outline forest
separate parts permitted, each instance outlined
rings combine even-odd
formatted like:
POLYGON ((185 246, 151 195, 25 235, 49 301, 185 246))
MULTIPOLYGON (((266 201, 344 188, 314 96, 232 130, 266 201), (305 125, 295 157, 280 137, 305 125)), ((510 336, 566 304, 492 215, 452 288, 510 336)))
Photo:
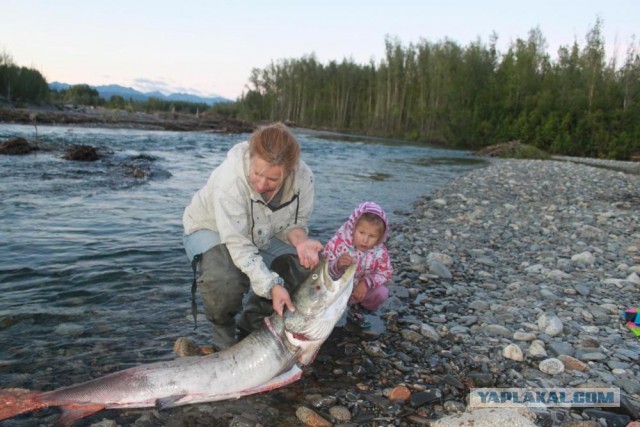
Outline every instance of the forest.
POLYGON ((586 36, 586 44, 560 47, 555 60, 548 54, 546 41, 539 28, 531 29, 526 39, 516 39, 502 55, 496 50, 497 36, 493 36, 487 45, 479 41, 462 46, 448 39, 438 42, 423 41, 407 45, 389 37, 385 40, 386 56, 379 63, 357 64, 347 59, 320 64, 313 54, 296 59, 285 59, 273 62, 266 69, 253 69, 245 91, 236 104, 238 117, 249 120, 283 120, 300 126, 404 139, 474 149, 497 143, 517 140, 554 154, 622 159, 640 155, 640 52, 634 40, 622 65, 606 58, 601 20, 597 20, 586 36))
POLYGON ((253 68, 243 93, 235 103, 213 105, 169 102, 153 99, 143 103, 136 103, 117 97, 107 100, 100 98, 95 90, 85 85, 74 86, 63 92, 50 91, 44 78, 37 70, 16 66, 8 54, 0 52, 0 99, 21 103, 69 103, 139 111, 172 111, 192 113, 209 109, 219 114, 254 122, 283 121, 297 126, 439 144, 449 147, 475 149, 502 142, 517 141, 534 146, 549 153, 626 160, 640 156, 640 49, 634 38, 624 54, 624 61, 606 57, 602 22, 598 19, 586 34, 584 46, 576 41, 572 45, 560 47, 555 58, 549 55, 545 38, 538 28, 530 30, 526 39, 519 38, 509 44, 505 53, 499 52, 495 33, 486 44, 480 40, 463 46, 450 39, 435 42, 424 40, 406 45, 391 36, 385 39, 385 58, 360 65, 351 59, 333 60, 323 65, 312 53, 303 57, 276 60, 263 69, 253 68))

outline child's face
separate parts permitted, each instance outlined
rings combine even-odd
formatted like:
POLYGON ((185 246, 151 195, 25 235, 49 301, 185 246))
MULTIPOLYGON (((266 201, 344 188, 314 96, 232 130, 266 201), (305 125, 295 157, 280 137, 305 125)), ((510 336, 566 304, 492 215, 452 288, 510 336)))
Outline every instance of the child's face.
POLYGON ((361 251, 366 251, 374 247, 379 241, 382 236, 382 231, 379 225, 363 219, 362 219, 357 222, 354 230, 353 243, 356 248, 361 251))

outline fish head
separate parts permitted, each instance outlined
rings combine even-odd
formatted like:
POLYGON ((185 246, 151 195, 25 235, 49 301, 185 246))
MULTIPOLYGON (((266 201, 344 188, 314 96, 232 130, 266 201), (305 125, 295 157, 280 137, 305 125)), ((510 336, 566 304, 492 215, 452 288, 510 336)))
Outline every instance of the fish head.
POLYGON ((296 311, 286 311, 284 318, 284 324, 285 334, 289 342, 301 349, 300 363, 309 364, 322 343, 328 338, 336 324, 343 315, 353 288, 353 283, 356 266, 352 264, 339 279, 333 280, 330 275, 327 261, 323 259, 302 284, 292 293, 292 300, 296 311))

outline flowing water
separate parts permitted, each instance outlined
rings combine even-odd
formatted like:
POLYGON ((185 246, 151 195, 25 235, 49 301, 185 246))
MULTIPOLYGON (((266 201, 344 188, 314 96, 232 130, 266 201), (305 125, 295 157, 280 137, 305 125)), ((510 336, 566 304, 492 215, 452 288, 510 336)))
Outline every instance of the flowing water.
MULTIPOLYGON (((206 344, 209 330, 203 321, 195 332, 190 314, 191 269, 181 244, 183 209, 233 144, 247 139, 249 135, 67 127, 38 127, 38 140, 54 149, 21 156, 0 156, 0 388, 50 389, 82 381, 135 365, 173 358, 172 347, 176 337, 187 336, 206 344), (68 161, 61 158, 65 147, 80 144, 96 146, 105 157, 97 162, 68 161), (135 171, 146 171, 143 177, 135 178, 135 171)), ((344 222, 354 207, 364 200, 380 202, 394 222, 411 210, 414 201, 464 172, 485 164, 467 152, 412 145, 395 141, 295 130, 302 146, 303 157, 316 176, 316 199, 311 234, 324 242, 344 222)), ((0 125, 0 141, 16 136, 35 138, 34 127, 15 125, 0 125)))

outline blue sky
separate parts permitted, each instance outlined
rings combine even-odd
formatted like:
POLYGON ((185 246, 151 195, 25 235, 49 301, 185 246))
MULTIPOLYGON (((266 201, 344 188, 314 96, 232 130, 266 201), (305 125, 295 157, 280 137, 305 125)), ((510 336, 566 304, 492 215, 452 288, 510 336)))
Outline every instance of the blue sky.
POLYGON ((522 1, 506 0, 463 1, 449 0, 325 0, 316 2, 285 0, 171 0, 104 0, 99 2, 82 0, 5 0, 1 8, 3 15, 0 19, 0 52, 9 53, 17 65, 37 68, 49 82, 58 81, 73 84, 118 84, 146 91, 158 90, 165 93, 181 91, 203 95, 218 95, 234 99, 242 93, 253 68, 264 68, 273 61, 313 54, 323 63, 350 57, 358 63, 379 62, 384 56, 384 37, 394 37, 405 45, 426 40, 437 42, 447 37, 463 46, 479 39, 486 44, 494 31, 498 36, 498 47, 502 53, 517 38, 526 39, 530 30, 539 27, 548 44, 548 52, 554 57, 558 47, 572 45, 575 40, 584 47, 586 34, 598 17, 602 20, 608 56, 623 58, 635 35, 640 37, 640 0, 554 0, 522 1))

